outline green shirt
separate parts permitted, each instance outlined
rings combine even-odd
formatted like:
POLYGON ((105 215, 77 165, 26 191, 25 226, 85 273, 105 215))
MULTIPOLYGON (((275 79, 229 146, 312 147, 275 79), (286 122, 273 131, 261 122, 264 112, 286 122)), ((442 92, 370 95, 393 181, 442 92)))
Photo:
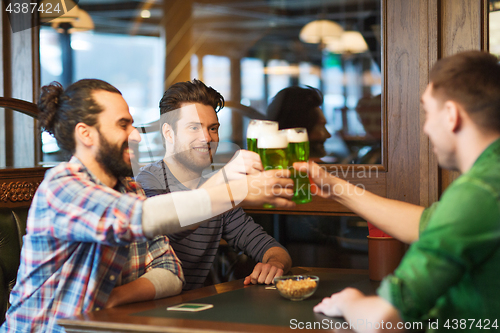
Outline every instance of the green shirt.
MULTIPOLYGON (((460 330, 484 332, 485 324, 489 321, 490 331, 495 330, 494 321, 500 328, 500 138, 484 150, 469 171, 454 181, 444 193, 439 202, 426 209, 421 216, 419 240, 412 244, 395 272, 384 279, 377 293, 397 308, 404 321, 423 321, 423 327, 428 329, 429 319, 437 319, 438 331, 460 330), (476 327, 480 318, 483 329, 476 327), (466 325, 460 326, 465 318, 466 325), (448 322, 449 328, 444 326, 448 322)), ((437 328, 435 323, 431 328, 437 328)))

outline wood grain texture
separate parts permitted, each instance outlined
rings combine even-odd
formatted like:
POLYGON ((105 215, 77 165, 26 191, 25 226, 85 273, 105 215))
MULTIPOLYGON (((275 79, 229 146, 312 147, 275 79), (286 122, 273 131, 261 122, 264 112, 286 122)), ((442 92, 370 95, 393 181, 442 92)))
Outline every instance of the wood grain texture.
MULTIPOLYGON (((439 199, 439 188, 438 184, 439 180, 439 170, 437 158, 433 151, 433 145, 423 131, 423 126, 425 122, 425 112, 421 110, 423 114, 421 118, 421 137, 425 135, 426 139, 420 144, 428 146, 426 151, 428 158, 427 162, 428 164, 428 189, 426 201, 422 195, 421 198, 421 205, 428 206, 439 199)), ((428 71, 429 72, 439 57, 439 24, 440 20, 439 18, 440 10, 439 5, 439 0, 428 0, 428 71)), ((427 75, 427 82, 428 80, 428 74, 427 75)))
POLYGON ((452 0, 441 0, 441 56, 443 57, 467 50, 480 50, 483 43, 483 0, 462 0, 458 1, 452 0))
MULTIPOLYGON (((420 2, 421 33, 420 44, 420 63, 421 65, 419 89, 421 95, 423 94, 429 82, 429 73, 432 67, 438 59, 439 47, 438 48, 439 36, 438 32, 439 26, 439 0, 428 0, 420 2)), ((419 135, 420 139, 420 187, 420 205, 427 206, 438 200, 438 166, 436 157, 432 149, 432 145, 427 135, 422 131, 425 123, 425 112, 420 104, 420 131, 419 135)))
MULTIPOLYGON (((487 46, 487 20, 488 15, 486 15, 487 1, 483 0, 463 0, 459 1, 451 0, 441 0, 441 18, 440 33, 441 37, 440 46, 440 56, 444 57, 468 50, 484 50, 487 46)), ((439 192, 441 195, 453 181, 460 176, 460 172, 440 169, 439 192)))
POLYGON ((164 12, 167 17, 164 21, 164 30, 166 42, 165 88, 166 90, 173 84, 177 82, 190 80, 191 70, 190 62, 191 56, 199 46, 197 42, 193 41, 192 36, 192 0, 174 0, 174 1, 164 1, 164 12))
POLYGON ((385 22, 388 31, 386 52, 387 66, 387 77, 385 90, 387 91, 388 135, 387 141, 388 149, 387 197, 415 204, 420 204, 420 169, 424 166, 420 164, 421 123, 420 96, 422 71, 427 72, 427 66, 421 67, 421 38, 427 38, 427 34, 423 35, 420 27, 422 20, 427 26, 427 20, 422 17, 421 1, 410 1, 388 0, 386 4, 387 18, 385 22))

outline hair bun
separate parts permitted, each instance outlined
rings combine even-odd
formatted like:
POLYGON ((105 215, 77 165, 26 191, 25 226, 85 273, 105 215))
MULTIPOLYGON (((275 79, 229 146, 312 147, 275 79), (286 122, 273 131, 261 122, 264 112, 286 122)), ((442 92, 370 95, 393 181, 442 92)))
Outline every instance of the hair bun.
POLYGON ((60 103, 61 98, 64 93, 64 90, 61 84, 57 82, 53 82, 48 85, 42 87, 40 97, 37 105, 40 112, 39 119, 41 128, 46 131, 53 135, 54 135, 54 127, 57 120, 57 113, 59 109, 60 103))

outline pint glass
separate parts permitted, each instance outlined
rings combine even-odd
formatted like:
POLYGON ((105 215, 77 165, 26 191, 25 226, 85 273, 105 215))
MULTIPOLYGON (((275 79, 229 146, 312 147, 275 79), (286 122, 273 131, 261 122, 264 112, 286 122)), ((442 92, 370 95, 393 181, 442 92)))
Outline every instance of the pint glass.
POLYGON ((247 150, 252 151, 258 153, 257 144, 258 138, 261 133, 273 133, 278 131, 278 123, 274 121, 259 120, 251 119, 247 129, 247 150))
MULTIPOLYGON (((257 144, 258 148, 258 153, 261 159, 262 165, 264 170, 277 169, 288 169, 287 149, 288 145, 288 141, 286 133, 275 131, 277 132, 272 133, 268 132, 266 133, 262 133, 259 135, 257 144)), ((274 208, 274 206, 269 204, 265 204, 264 207, 267 208, 274 208)))
POLYGON ((311 202, 310 183, 307 173, 300 172, 293 168, 293 162, 307 162, 309 158, 309 144, 307 130, 304 128, 293 128, 280 131, 286 133, 289 142, 288 146, 287 155, 288 165, 291 172, 291 177, 294 181, 294 195, 292 199, 296 204, 311 202))

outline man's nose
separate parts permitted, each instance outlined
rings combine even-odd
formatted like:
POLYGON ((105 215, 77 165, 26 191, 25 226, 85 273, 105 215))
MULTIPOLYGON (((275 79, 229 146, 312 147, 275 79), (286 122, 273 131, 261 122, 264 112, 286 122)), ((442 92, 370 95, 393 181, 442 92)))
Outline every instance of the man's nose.
POLYGON ((133 128, 133 129, 129 134, 129 138, 128 136, 129 141, 131 141, 139 143, 141 141, 141 137, 139 131, 138 132, 137 128, 133 128))
POLYGON ((204 129, 203 128, 202 133, 203 137, 202 140, 204 142, 210 143, 209 142, 213 141, 208 130, 209 129, 204 129))
POLYGON ((325 126, 324 131, 324 135, 326 139, 331 138, 332 136, 328 130, 327 130, 325 126))

